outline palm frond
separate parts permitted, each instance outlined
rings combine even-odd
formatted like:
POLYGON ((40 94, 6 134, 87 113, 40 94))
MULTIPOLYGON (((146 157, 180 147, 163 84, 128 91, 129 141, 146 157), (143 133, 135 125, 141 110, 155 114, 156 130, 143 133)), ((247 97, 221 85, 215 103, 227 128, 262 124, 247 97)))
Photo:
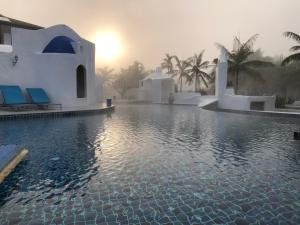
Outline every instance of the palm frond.
POLYGON ((287 31, 289 32, 284 32, 283 34, 285 37, 290 38, 300 43, 300 35, 297 34, 293 32, 291 32, 287 31))
POLYGON ((193 81, 193 76, 189 76, 191 75, 185 77, 186 79, 186 84, 190 85, 193 81))
POLYGON ((203 50, 199 53, 198 57, 196 54, 195 59, 197 64, 200 64, 202 61, 205 50, 203 50))
POLYGON ((180 58, 179 60, 178 56, 174 56, 174 58, 176 62, 177 67, 181 65, 180 58))
POLYGON ((236 50, 240 49, 242 45, 242 44, 238 37, 235 36, 233 42, 233 49, 236 50))
POLYGON ((292 52, 299 51, 300 50, 300 46, 298 45, 296 46, 294 46, 290 48, 291 53, 292 52))
POLYGON ((229 58, 232 58, 233 57, 233 53, 227 49, 224 45, 217 43, 215 43, 216 47, 221 50, 222 49, 224 49, 229 58))
POLYGON ((229 54, 232 52, 228 50, 225 46, 221 44, 216 42, 215 44, 218 49, 224 49, 228 55, 229 54))
POLYGON ((218 58, 214 58, 216 59, 213 59, 212 63, 215 65, 219 64, 218 63, 218 58))
POLYGON ((206 78, 205 80, 203 76, 200 76, 201 80, 202 80, 206 87, 208 87, 208 82, 207 84, 206 78))
POLYGON ((210 67, 210 62, 208 61, 204 61, 204 62, 200 64, 200 67, 204 69, 208 69, 206 68, 210 67))
POLYGON ((264 61, 258 60, 250 60, 252 61, 247 61, 242 64, 243 66, 258 67, 268 67, 273 66, 275 65, 271 62, 264 61))
POLYGON ((285 58, 282 62, 282 66, 289 64, 295 61, 300 61, 300 53, 296 53, 294 54, 293 54, 285 58))
POLYGON ((212 79, 211 75, 205 72, 201 71, 201 73, 200 73, 202 77, 203 77, 208 80, 211 80, 212 79))
POLYGON ((246 48, 252 49, 254 43, 257 39, 259 35, 260 34, 256 34, 252 36, 243 44, 243 47, 248 47, 246 48))

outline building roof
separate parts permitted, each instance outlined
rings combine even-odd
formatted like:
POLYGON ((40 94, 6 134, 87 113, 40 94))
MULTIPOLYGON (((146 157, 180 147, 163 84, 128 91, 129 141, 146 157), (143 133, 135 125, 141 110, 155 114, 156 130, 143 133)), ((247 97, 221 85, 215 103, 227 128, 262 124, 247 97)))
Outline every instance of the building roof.
POLYGON ((171 77, 165 74, 161 73, 159 73, 155 72, 151 74, 144 78, 143 80, 147 80, 152 79, 150 80, 163 79, 170 79, 171 77))
POLYGON ((22 21, 7 17, 0 14, 0 25, 9 25, 13 27, 21 28, 25 29, 34 30, 43 29, 43 27, 36 25, 32 24, 22 21))
POLYGON ((143 79, 143 80, 147 80, 152 79, 150 80, 163 79, 172 79, 170 76, 161 72, 155 72, 153 73, 152 73, 143 79))

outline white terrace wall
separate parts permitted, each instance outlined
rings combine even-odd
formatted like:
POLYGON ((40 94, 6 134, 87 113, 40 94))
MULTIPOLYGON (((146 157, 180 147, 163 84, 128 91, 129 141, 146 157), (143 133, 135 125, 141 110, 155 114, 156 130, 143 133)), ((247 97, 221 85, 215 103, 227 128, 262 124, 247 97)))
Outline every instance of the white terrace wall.
POLYGON ((0 52, 0 84, 5 85, 19 85, 23 89, 30 87, 39 87, 44 88, 53 103, 60 103, 64 106, 82 106, 91 105, 97 103, 95 81, 95 45, 83 39, 70 28, 64 25, 58 25, 49 28, 37 30, 29 30, 17 28, 12 28, 12 42, 13 48, 12 52, 0 52), (42 53, 43 50, 52 39, 57 36, 66 36, 74 40, 73 47, 77 54, 55 53, 42 53), (77 98, 76 81, 76 70, 79 65, 83 65, 86 70, 86 82, 87 98, 77 98), (13 67, 12 60, 17 54, 18 60, 17 64, 13 67))
POLYGON ((269 111, 274 111, 275 107, 275 96, 250 96, 230 95, 224 95, 218 98, 218 106, 220 109, 239 110, 245 111, 246 110, 251 110, 250 106, 252 101, 253 102, 264 102, 264 109, 262 110, 269 111))

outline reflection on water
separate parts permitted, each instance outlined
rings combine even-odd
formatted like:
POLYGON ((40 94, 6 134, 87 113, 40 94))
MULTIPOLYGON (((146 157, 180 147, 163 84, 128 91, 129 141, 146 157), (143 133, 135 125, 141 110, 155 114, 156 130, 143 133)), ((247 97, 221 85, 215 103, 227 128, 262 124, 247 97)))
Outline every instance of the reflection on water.
POLYGON ((73 215, 81 215, 84 221, 105 222, 137 223, 148 222, 189 224, 221 221, 228 223, 236 221, 254 223, 255 219, 273 224, 286 221, 293 224, 298 219, 295 215, 300 215, 300 166, 299 162, 300 144, 292 139, 293 130, 300 130, 299 121, 295 119, 273 118, 206 111, 195 107, 159 105, 121 105, 116 108, 116 112, 110 115, 98 115, 68 118, 3 121, 0 127, 0 144, 16 143, 29 149, 30 153, 26 159, 8 178, 0 187, 0 222, 9 221, 9 213, 16 209, 21 222, 28 213, 31 221, 36 215, 43 215, 43 224, 60 215, 64 222, 73 215), (289 212, 290 217, 283 219, 279 216, 289 212))
POLYGON ((23 193, 15 203, 27 203, 32 200, 42 201, 43 198, 50 199, 56 196, 62 196, 62 193, 80 188, 89 182, 90 178, 96 174, 99 166, 96 162, 95 151, 92 143, 97 133, 103 129, 103 117, 99 117, 92 121, 84 117, 80 117, 69 119, 53 119, 14 121, 6 121, 1 124, 1 134, 0 144, 14 143, 25 148, 29 149, 30 153, 20 165, 15 172, 11 174, 5 182, 1 186, 0 196, 2 205, 6 202, 7 198, 13 191, 30 192, 30 197, 24 197, 23 193), (54 188, 58 190, 56 193, 52 192, 54 188))

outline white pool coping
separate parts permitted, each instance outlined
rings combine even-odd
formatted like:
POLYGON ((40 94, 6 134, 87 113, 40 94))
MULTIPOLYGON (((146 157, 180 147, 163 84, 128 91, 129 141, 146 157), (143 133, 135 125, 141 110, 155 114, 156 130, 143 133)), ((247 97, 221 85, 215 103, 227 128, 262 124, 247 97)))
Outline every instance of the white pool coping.
POLYGON ((279 109, 275 111, 263 111, 249 110, 243 111, 245 110, 240 110, 222 109, 219 108, 215 110, 220 111, 233 113, 248 114, 266 116, 280 117, 291 118, 299 118, 300 120, 300 111, 298 112, 288 110, 284 111, 284 109, 279 109))
POLYGON ((96 113, 100 113, 114 110, 115 106, 113 106, 107 107, 106 104, 100 104, 96 105, 92 105, 87 107, 64 107, 61 109, 38 110, 15 111, 4 110, 0 110, 0 120, 12 119, 21 118, 43 117, 48 116, 55 116, 74 115, 83 114, 96 113))

